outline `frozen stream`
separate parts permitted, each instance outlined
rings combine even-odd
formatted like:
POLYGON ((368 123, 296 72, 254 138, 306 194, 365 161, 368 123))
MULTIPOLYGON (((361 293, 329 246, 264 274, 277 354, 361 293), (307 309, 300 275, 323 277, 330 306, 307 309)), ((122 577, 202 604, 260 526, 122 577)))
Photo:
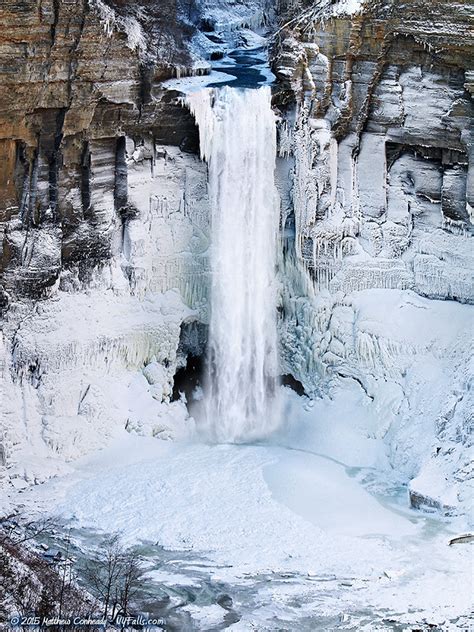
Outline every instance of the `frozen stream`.
POLYGON ((72 474, 27 491, 23 498, 43 512, 59 513, 72 528, 77 545, 85 552, 102 534, 120 531, 129 545, 138 546, 150 565, 141 605, 145 611, 164 616, 173 630, 393 630, 407 630, 406 624, 437 624, 443 630, 460 629, 470 606, 470 547, 447 545, 448 540, 462 525, 410 510, 403 490, 386 472, 365 466, 348 467, 331 458, 310 453, 317 450, 306 437, 304 452, 287 436, 287 445, 208 445, 193 443, 172 443, 124 434, 109 448, 78 463, 72 474))

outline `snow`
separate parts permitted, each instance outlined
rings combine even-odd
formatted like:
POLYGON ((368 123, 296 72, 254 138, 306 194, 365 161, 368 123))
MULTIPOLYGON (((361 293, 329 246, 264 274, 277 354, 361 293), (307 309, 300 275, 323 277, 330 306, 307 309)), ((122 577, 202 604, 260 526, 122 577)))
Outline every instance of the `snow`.
MULTIPOLYGON (((302 381, 309 398, 283 390, 285 423, 267 444, 214 446, 196 443, 195 425, 182 401, 170 402, 181 324, 195 318, 207 323, 209 207, 207 168, 197 157, 148 139, 127 140, 129 200, 139 213, 127 223, 113 259, 85 285, 67 271, 48 300, 12 308, 0 348, 0 365, 4 386, 2 430, 12 496, 44 513, 59 513, 78 527, 108 532, 120 529, 130 545, 143 540, 210 559, 208 570, 214 579, 247 586, 265 577, 254 606, 232 629, 270 629, 276 615, 290 627, 299 616, 344 616, 353 629, 375 629, 357 619, 357 611, 387 614, 408 625, 434 622, 447 630, 457 627, 446 620, 464 616, 470 607, 471 561, 468 547, 447 547, 448 538, 466 529, 463 516, 440 517, 472 509, 472 466, 469 449, 473 403, 472 307, 450 299, 472 302, 472 247, 463 225, 441 217, 439 169, 419 157, 401 156, 388 174, 385 160, 374 161, 374 155, 385 155, 386 136, 365 130, 357 153, 353 134, 336 145, 327 120, 314 119, 302 104, 294 124, 281 122, 279 154, 293 174, 297 261, 283 261, 280 279, 284 317, 279 331, 284 369, 302 381), (409 509, 409 491, 438 506, 431 516, 409 509), (412 191, 402 187, 408 170, 416 175, 412 191), (415 209, 413 226, 407 209, 415 209)), ((450 89, 433 91, 432 102, 420 106, 418 69, 404 71, 394 99, 379 99, 388 119, 406 109, 408 123, 423 130, 451 108, 450 89)), ((234 3, 229 25, 229 2, 202 2, 227 39, 225 46, 260 47, 262 36, 241 26, 261 27, 266 3, 234 3)), ((191 68, 175 70, 196 75, 165 81, 165 87, 185 94, 208 109, 196 92, 209 84, 229 82, 230 75, 218 70, 231 64, 227 58, 213 65, 195 59, 191 68)), ((143 35, 137 22, 123 22, 100 0, 93 1, 108 34, 124 29, 130 48, 143 50, 143 35)), ((221 625, 223 612, 219 606, 186 606, 193 620, 203 626, 221 625)), ((346 0, 325 5, 315 19, 357 13, 363 2, 346 0)), ((194 583, 190 576, 151 569, 149 579, 177 586, 194 583)), ((327 79, 328 59, 307 44, 308 57, 327 79)), ((217 49, 200 35, 191 46, 207 54, 217 49)), ((110 190, 101 201, 112 222, 113 204, 110 190)), ((341 110, 350 101, 351 86, 334 104, 341 110)), ((308 68, 304 79, 313 90, 318 88, 308 68)), ((201 143, 202 156, 209 155, 211 147, 201 143)))
POLYGON ((246 0, 245 2, 241 0, 198 0, 198 4, 201 16, 213 23, 215 32, 236 30, 242 28, 249 28, 255 30, 259 29, 268 17, 270 6, 269 0, 246 0))
POLYGON ((415 534, 416 530, 412 524, 404 518, 388 512, 353 479, 349 478, 343 465, 327 458, 311 454, 301 450, 288 452, 281 450, 278 460, 265 468, 265 478, 276 500, 309 522, 329 533, 337 535, 355 536, 388 535, 399 538, 415 534))
MULTIPOLYGON (((45 303, 19 327, 15 359, 24 374, 24 404, 28 418, 28 438, 17 436, 23 447, 10 471, 21 502, 43 513, 58 513, 79 528, 108 532, 120 529, 129 544, 144 540, 210 560, 207 572, 217 581, 250 585, 262 574, 274 579, 258 588, 255 609, 243 617, 240 629, 264 628, 276 615, 293 622, 300 616, 348 614, 360 628, 357 611, 387 612, 405 623, 441 622, 463 615, 469 607, 470 560, 464 547, 447 547, 449 538, 467 529, 463 518, 444 519, 409 510, 406 484, 411 477, 410 489, 451 506, 463 493, 465 508, 470 497, 452 478, 464 465, 466 454, 456 435, 468 410, 468 398, 457 402, 467 376, 472 307, 449 301, 432 301, 407 290, 370 289, 343 296, 309 292, 304 280, 287 269, 300 298, 292 298, 298 324, 294 330, 302 346, 301 375, 328 386, 310 399, 283 388, 285 424, 266 445, 206 445, 195 443, 195 429, 182 402, 165 402, 174 369, 180 322, 193 315, 176 292, 132 297, 118 287, 71 294, 59 292, 54 300, 45 303), (35 358, 44 401, 53 401, 55 414, 37 413, 38 390, 28 382, 30 359, 35 358), (433 419, 454 406, 446 432, 446 453, 433 457, 439 444, 433 419), (317 361, 308 357, 313 347, 321 354, 332 353, 334 373, 316 373, 317 361), (322 600, 320 576, 333 577, 329 593, 322 600), (59 477, 32 489, 24 482, 40 482, 55 475, 59 477), (306 601, 299 610, 290 605, 298 594, 306 601), (83 384, 84 363, 92 368, 83 384), (174 443, 151 437, 178 438, 174 443), (290 574, 282 585, 275 578, 290 574)), ((198 582, 189 567, 185 574, 150 571, 154 581, 177 586, 198 582)), ((217 622, 218 608, 192 607, 188 612, 196 623, 203 617, 217 622)))
POLYGON ((326 9, 328 13, 324 15, 324 17, 333 16, 349 16, 354 15, 361 12, 365 4, 365 0, 336 0, 336 2, 328 3, 329 5, 327 9, 326 9))
MULTIPOLYGON (((170 402, 174 375, 179 362, 178 351, 181 324, 185 321, 206 320, 208 225, 209 220, 206 169, 197 156, 181 152, 178 148, 156 144, 149 137, 136 142, 128 137, 127 146, 129 201, 138 211, 117 234, 110 262, 94 270, 87 281, 82 280, 74 268, 63 271, 49 298, 34 303, 18 302, 9 310, 0 339, 0 370, 2 381, 2 407, 0 421, 2 447, 8 465, 5 488, 22 485, 21 481, 39 483, 48 478, 68 471, 67 462, 104 446, 120 429, 167 438, 182 436, 192 432, 193 426, 183 402, 170 402)), ((105 195, 100 199, 114 226, 113 200, 105 195)))
MULTIPOLYGON (((194 314, 183 303, 178 293, 150 294, 142 301, 118 288, 111 290, 90 289, 88 293, 71 293, 59 291, 54 298, 42 302, 28 318, 21 321, 16 330, 14 351, 10 359, 11 369, 4 372, 3 430, 12 443, 8 475, 14 481, 19 479, 37 483, 69 469, 64 463, 100 448, 121 429, 164 437, 170 437, 189 432, 193 426, 183 402, 170 402, 171 387, 176 366, 181 322, 194 314)), ((10 349, 3 347, 3 353, 8 354, 10 349)))
POLYGON ((280 30, 288 26, 299 25, 306 27, 312 22, 321 22, 330 18, 356 15, 362 11, 365 5, 365 0, 321 0, 316 6, 309 9, 298 14, 291 20, 283 25, 280 30))
POLYGON ((460 336, 468 332, 472 309, 470 305, 462 305, 448 301, 438 301, 428 300, 412 292, 376 289, 357 292, 351 296, 351 302, 358 313, 358 325, 362 331, 370 331, 372 335, 384 336, 413 348, 432 349, 435 345, 439 348, 448 347, 454 345, 460 336))
POLYGON ((218 605, 205 606, 189 605, 183 608, 184 611, 190 613, 195 623, 197 623, 201 626, 215 626, 223 623, 226 612, 223 608, 218 605))
POLYGON ((353 15, 361 11, 365 0, 343 0, 335 3, 334 9, 335 15, 345 14, 346 15, 353 15))
MULTIPOLYGON (((304 450, 292 448, 298 434, 296 430, 292 436, 280 437, 280 445, 205 445, 190 441, 173 443, 124 434, 99 453, 80 460, 71 474, 23 493, 24 502, 60 515, 79 528, 110 532, 120 530, 128 543, 147 541, 208 560, 206 570, 217 581, 250 586, 263 573, 276 578, 288 576, 287 580, 259 587, 257 603, 262 604, 272 595, 271 616, 288 615, 295 590, 306 596, 305 607, 292 613, 296 617, 325 612, 357 612, 359 608, 382 610, 410 623, 428 620, 436 623, 465 614, 470 606, 470 560, 462 547, 448 547, 450 535, 463 530, 460 521, 447 522, 422 515, 386 496, 374 495, 349 466, 355 464, 364 439, 353 450, 354 460, 343 464, 319 452, 324 449, 315 430, 312 438, 304 434, 304 450), (327 577, 333 595, 321 600, 315 597, 321 591, 320 577, 327 577)), ((318 429, 318 402, 311 408, 306 400, 284 390, 292 405, 293 424, 304 428, 305 422, 318 429)), ((184 577, 178 573, 168 576, 165 571, 150 571, 150 579, 172 585, 191 585, 193 581, 189 563, 184 577)), ((216 608, 191 606, 189 610, 195 620, 217 621, 222 612, 216 608)), ((262 624, 271 614, 258 606, 247 621, 262 624)))
MULTIPOLYGON (((322 442, 337 432, 331 426, 331 417, 344 410, 353 423, 343 425, 342 441, 332 443, 343 456, 355 433, 366 438, 383 439, 388 462, 402 476, 413 479, 411 489, 416 492, 416 485, 422 482, 423 496, 437 500, 439 506, 465 511, 469 509, 469 409, 473 402, 469 385, 472 374, 472 306, 450 301, 438 301, 425 298, 408 289, 370 289, 342 292, 331 282, 331 291, 313 292, 311 279, 302 267, 294 267, 289 260, 282 267, 284 315, 280 330, 285 370, 300 378, 310 396, 319 398, 320 423, 328 428, 322 442)), ((363 449, 370 456, 372 448, 369 441, 363 449)), ((347 257, 347 261, 355 271, 354 257, 347 257)), ((369 277, 366 267, 360 277, 367 281, 369 277)))
POLYGON ((298 450, 304 451, 308 445, 313 446, 318 454, 323 454, 337 462, 349 464, 353 467, 376 467, 387 470, 387 460, 386 447, 370 431, 376 421, 368 399, 358 384, 347 378, 340 389, 335 390, 332 397, 327 396, 305 402, 290 390, 285 388, 285 398, 284 417, 286 423, 282 431, 273 436, 272 441, 278 445, 284 444, 298 450))

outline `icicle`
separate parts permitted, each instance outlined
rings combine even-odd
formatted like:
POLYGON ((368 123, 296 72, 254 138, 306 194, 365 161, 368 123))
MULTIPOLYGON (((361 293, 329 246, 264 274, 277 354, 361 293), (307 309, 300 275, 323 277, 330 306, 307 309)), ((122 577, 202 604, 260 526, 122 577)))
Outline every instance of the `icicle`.
POLYGON ((279 157, 286 158, 292 155, 293 151, 293 130, 291 125, 285 120, 281 120, 278 126, 278 153, 279 157))
POLYGON ((216 122, 216 117, 213 108, 214 91, 210 89, 190 94, 185 98, 185 103, 189 108, 191 113, 194 117, 199 128, 200 142, 200 155, 202 160, 209 160, 211 155, 214 133, 214 129, 216 122))
POLYGON ((450 218, 443 215, 442 228, 454 234, 458 235, 465 236, 469 234, 467 230, 466 223, 462 220, 455 220, 450 218))

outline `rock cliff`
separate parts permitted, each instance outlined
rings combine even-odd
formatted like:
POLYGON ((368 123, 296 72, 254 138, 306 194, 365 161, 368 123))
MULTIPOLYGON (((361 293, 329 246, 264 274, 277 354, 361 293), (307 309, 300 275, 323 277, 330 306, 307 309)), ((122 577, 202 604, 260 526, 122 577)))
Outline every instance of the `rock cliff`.
MULTIPOLYGON (((101 444, 116 428, 140 429, 146 419, 161 420, 146 430, 156 434, 169 432, 167 421, 183 320, 197 318, 175 291, 162 300, 161 293, 177 288, 190 306, 203 304, 207 214, 206 168, 196 155, 198 135, 192 118, 177 94, 162 88, 163 79, 197 72, 190 43, 198 31, 192 21, 175 2, 130 2, 93 0, 27 0, 9 0, 0 6, 0 19, 4 28, 0 37, 0 265, 2 322, 1 367, 2 386, 0 458, 14 484, 43 479, 61 468, 62 460, 76 457, 101 444)), ((172 424, 186 413, 177 401, 172 424)))
POLYGON ((121 235, 127 222, 137 211, 128 199, 126 151, 144 164, 153 157, 154 146, 161 143, 192 147, 196 137, 191 119, 173 97, 156 88, 157 81, 170 76, 189 61, 183 41, 190 28, 178 22, 175 3, 160 3, 159 13, 154 3, 145 1, 128 8, 129 3, 76 0, 58 3, 54 0, 18 2, 7 0, 0 9, 2 25, 0 83, 0 151, 2 166, 0 176, 1 271, 3 286, 3 306, 14 296, 43 297, 58 279, 62 270, 78 269, 82 275, 99 263, 107 260, 120 249, 121 235))
POLYGON ((280 2, 281 26, 274 40, 273 68, 279 80, 274 99, 281 112, 279 172, 284 192, 283 221, 295 262, 286 262, 285 274, 288 284, 283 303, 282 339, 288 370, 302 380, 308 392, 332 391, 348 379, 358 382, 375 420, 366 426, 388 442, 393 465, 415 477, 424 461, 440 498, 455 478, 463 482, 470 467, 462 444, 469 444, 470 410, 470 360, 469 309, 458 304, 473 301, 472 213, 474 205, 474 155, 472 6, 467 2, 421 2, 413 0, 322 3, 280 2), (446 304, 424 298, 451 301, 446 304))

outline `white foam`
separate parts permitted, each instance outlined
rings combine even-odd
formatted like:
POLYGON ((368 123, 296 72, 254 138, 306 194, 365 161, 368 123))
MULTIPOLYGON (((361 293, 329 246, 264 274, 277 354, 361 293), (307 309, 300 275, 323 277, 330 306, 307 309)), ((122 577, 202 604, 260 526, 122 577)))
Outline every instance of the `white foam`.
POLYGON ((227 87, 220 90, 209 90, 189 96, 188 103, 199 127, 202 157, 209 162, 209 186, 211 202, 211 262, 213 279, 211 297, 209 396, 207 400, 207 425, 212 437, 220 441, 249 441, 269 434, 278 424, 278 414, 274 396, 278 364, 276 315, 277 295, 274 279, 279 225, 278 197, 274 180, 276 149, 276 119, 271 107, 271 92, 267 87, 256 90, 238 90, 227 87))

